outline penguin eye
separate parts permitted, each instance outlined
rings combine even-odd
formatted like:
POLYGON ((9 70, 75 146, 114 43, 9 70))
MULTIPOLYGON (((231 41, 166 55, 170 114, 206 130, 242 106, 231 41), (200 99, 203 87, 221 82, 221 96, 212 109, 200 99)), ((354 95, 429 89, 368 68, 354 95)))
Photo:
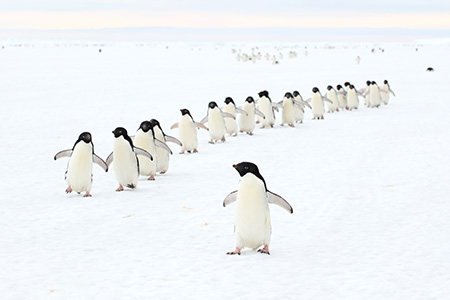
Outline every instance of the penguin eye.
POLYGON ((247 170, 249 169, 248 166, 245 166, 244 169, 247 170))

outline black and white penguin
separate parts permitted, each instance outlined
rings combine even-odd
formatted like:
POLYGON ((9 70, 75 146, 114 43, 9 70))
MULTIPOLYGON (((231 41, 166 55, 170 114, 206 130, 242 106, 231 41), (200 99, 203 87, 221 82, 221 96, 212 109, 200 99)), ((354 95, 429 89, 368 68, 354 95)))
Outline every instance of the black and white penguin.
POLYGON ((119 186, 115 191, 123 191, 125 186, 130 188, 134 188, 137 186, 139 174, 139 162, 137 155, 143 156, 153 161, 153 156, 145 150, 141 148, 135 147, 132 140, 128 134, 126 129, 122 127, 118 127, 112 132, 115 138, 113 152, 108 157, 106 162, 109 167, 114 160, 114 170, 119 186))
POLYGON ((204 124, 204 123, 208 122, 208 124, 210 139, 209 143, 213 144, 217 141, 222 140, 220 141, 225 142, 225 135, 226 131, 225 118, 235 119, 234 115, 221 111, 216 102, 212 101, 208 104, 207 115, 202 119, 200 123, 204 124))
POLYGON ((179 138, 182 143, 181 151, 180 154, 184 154, 185 151, 197 153, 198 151, 197 149, 198 145, 197 132, 196 127, 208 130, 208 128, 202 124, 195 122, 190 113, 188 109, 180 109, 182 116, 181 114, 180 122, 172 125, 171 129, 179 128, 179 138))
MULTIPOLYGON (((170 154, 167 150, 157 146, 156 151, 156 172, 159 172, 160 174, 164 174, 168 171, 170 158, 170 154)), ((181 141, 174 137, 165 134, 158 120, 154 119, 151 119, 150 122, 152 125, 154 136, 157 140, 161 141, 167 144, 167 142, 175 143, 181 147, 182 145, 181 141)))
POLYGON ((92 135, 88 132, 82 132, 79 136, 72 149, 64 150, 59 152, 54 156, 54 160, 65 157, 70 157, 65 175, 65 179, 68 185, 65 193, 70 193, 74 191, 78 193, 85 192, 84 198, 92 196, 90 192, 92 184, 92 175, 93 163, 98 164, 106 172, 108 171, 108 167, 105 161, 94 153, 94 146, 92 142, 92 135))
POLYGON ((242 110, 246 112, 246 114, 241 114, 240 118, 239 119, 239 131, 241 132, 245 132, 250 135, 253 135, 253 133, 255 126, 255 114, 260 116, 261 118, 265 118, 265 115, 259 110, 255 107, 255 102, 253 98, 254 97, 248 96, 250 97, 247 97, 242 107, 242 110))
POLYGON ((250 162, 242 162, 233 166, 241 177, 238 190, 232 192, 227 196, 223 202, 224 207, 236 201, 235 212, 235 242, 236 246, 235 250, 226 254, 239 254, 244 247, 256 249, 262 246, 257 252, 269 254, 269 247, 271 235, 271 228, 270 213, 268 203, 276 204, 287 210, 290 214, 294 212, 290 204, 280 196, 269 191, 265 181, 255 164, 250 162))

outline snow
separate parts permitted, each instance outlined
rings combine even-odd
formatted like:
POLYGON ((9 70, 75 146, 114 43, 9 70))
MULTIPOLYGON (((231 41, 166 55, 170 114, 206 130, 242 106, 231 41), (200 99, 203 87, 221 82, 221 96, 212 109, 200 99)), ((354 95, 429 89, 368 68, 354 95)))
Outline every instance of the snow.
POLYGON ((450 292, 450 223, 449 184, 450 108, 446 96, 450 70, 449 45, 381 44, 302 44, 126 43, 88 44, 67 42, 18 44, 2 42, 0 52, 0 83, 2 138, 0 145, 2 193, 0 211, 0 293, 2 299, 379 299, 447 299, 450 292), (198 122, 205 116, 210 100, 221 104, 228 95, 240 106, 248 95, 256 98, 259 91, 267 89, 273 101, 281 100, 285 92, 299 90, 305 99, 310 97, 312 87, 316 86, 325 94, 326 86, 352 82, 359 90, 368 79, 380 83, 387 78, 396 94, 387 106, 371 109, 361 106, 358 110, 327 114, 324 120, 311 120, 311 112, 307 109, 304 123, 293 128, 280 126, 281 112, 273 129, 255 129, 254 136, 227 137, 226 143, 208 144, 208 132, 199 130, 199 154, 178 154, 179 146, 170 143, 173 152, 168 173, 151 182, 142 177, 136 189, 118 193, 114 172, 106 173, 94 165, 92 197, 64 193, 67 159, 52 160, 57 151, 71 148, 81 132, 91 131, 96 154, 105 159, 112 150, 114 127, 123 126, 133 134, 143 120, 157 118, 167 134, 177 136, 177 131, 168 128, 180 118, 179 108, 187 108, 198 122), (221 204, 227 194, 237 188, 240 177, 231 165, 248 160, 257 164, 270 190, 284 197, 295 208, 292 216, 278 206, 270 206, 273 231, 269 257, 247 248, 239 257, 224 254, 234 249, 233 224, 234 204, 224 209, 221 204), (263 59, 255 63, 236 60, 233 48, 249 54, 253 51, 285 56, 277 66, 263 59), (289 51, 298 51, 297 58, 288 58, 289 51), (436 70, 432 73, 424 72, 429 65, 436 70), (354 62, 359 55, 362 63, 354 62))

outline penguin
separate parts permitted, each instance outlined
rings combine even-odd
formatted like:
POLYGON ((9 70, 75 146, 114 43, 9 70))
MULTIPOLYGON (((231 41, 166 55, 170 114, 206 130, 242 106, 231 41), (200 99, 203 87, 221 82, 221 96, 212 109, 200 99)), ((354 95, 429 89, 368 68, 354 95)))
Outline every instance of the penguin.
POLYGON ((233 118, 224 118, 225 122, 226 131, 229 135, 233 136, 237 136, 237 131, 238 131, 237 127, 236 114, 238 113, 242 113, 247 114, 246 112, 241 109, 236 107, 234 102, 232 98, 231 97, 227 97, 224 102, 225 104, 223 108, 223 112, 230 114, 234 116, 234 120, 233 118))
POLYGON ((293 96, 290 92, 286 92, 288 93, 285 93, 284 99, 279 103, 282 104, 282 117, 281 126, 285 125, 283 124, 287 124, 291 127, 294 127, 294 121, 295 123, 294 114, 294 110, 297 109, 303 109, 302 104, 296 102, 293 96))
POLYGON ((392 94, 395 98, 395 94, 394 92, 390 87, 388 80, 384 80, 383 84, 380 88, 380 91, 384 91, 385 92, 381 92, 381 102, 385 105, 387 105, 389 101, 389 94, 392 94))
MULTIPOLYGON (((156 172, 159 172, 161 174, 165 174, 168 170, 169 166, 170 154, 167 150, 159 147, 156 147, 156 172)), ((183 144, 179 140, 174 137, 165 134, 160 125, 159 121, 155 119, 151 119, 150 122, 152 125, 154 136, 156 139, 165 143, 170 142, 174 143, 180 146, 183 144)))
POLYGON ((327 88, 327 92, 326 97, 332 101, 332 103, 327 103, 328 111, 328 113, 338 112, 339 110, 338 94, 336 90, 330 85, 328 85, 327 88))
POLYGON ((135 147, 131 138, 128 134, 126 129, 122 127, 118 127, 112 132, 115 138, 113 152, 107 157, 106 163, 109 167, 114 160, 114 170, 119 186, 115 191, 123 191, 125 186, 132 189, 136 188, 138 182, 139 172, 139 161, 137 157, 138 155, 143 156, 153 161, 152 155, 142 148, 135 147))
POLYGON ((337 89, 338 100, 338 104, 339 108, 343 110, 347 108, 346 92, 341 85, 337 85, 336 89, 337 89))
POLYGON ((147 180, 155 180, 155 176, 157 171, 157 148, 161 148, 169 154, 172 154, 172 152, 168 146, 163 142, 155 138, 153 126, 150 121, 143 121, 140 126, 136 133, 133 141, 135 146, 145 150, 150 153, 154 160, 151 160, 146 157, 138 156, 139 168, 139 175, 144 176, 149 176, 147 180))
POLYGON ((293 94, 294 99, 296 102, 296 103, 300 104, 300 108, 299 106, 295 106, 294 109, 294 121, 301 124, 302 122, 303 124, 304 112, 304 106, 308 106, 310 109, 312 108, 308 102, 304 101, 302 97, 298 91, 294 91, 293 94))
POLYGON ((212 101, 208 105, 208 111, 206 116, 201 120, 201 124, 208 122, 209 131, 210 139, 209 143, 212 144, 219 140, 225 143, 225 135, 226 131, 225 122, 224 118, 229 118, 234 119, 236 118, 232 114, 226 113, 221 111, 216 102, 212 101))
POLYGON ((366 82, 366 87, 359 90, 359 92, 364 98, 364 104, 367 106, 371 105, 370 104, 370 89, 371 81, 369 80, 367 81, 366 82))
POLYGON ((313 94, 311 98, 306 101, 309 102, 311 101, 313 119, 324 119, 324 101, 326 101, 330 103, 332 103, 332 101, 331 100, 327 98, 322 96, 318 88, 316 87, 315 86, 312 90, 313 94))
POLYGON ((356 109, 358 109, 359 103, 358 97, 358 93, 355 88, 354 85, 350 84, 347 93, 347 105, 349 110, 356 109))
POLYGON ((245 101, 243 106, 242 109, 247 113, 245 114, 241 114, 241 115, 239 119, 239 131, 241 132, 245 132, 250 135, 253 135, 253 131, 255 127, 255 114, 260 116, 263 118, 265 117, 263 113, 262 112, 255 108, 255 102, 253 98, 254 97, 249 96, 245 101))
POLYGON ((275 122, 275 117, 274 108, 271 100, 269 96, 269 92, 265 90, 258 93, 259 98, 258 103, 258 108, 262 113, 265 117, 258 117, 259 121, 261 124, 261 128, 271 128, 274 126, 275 122))
POLYGON ((370 86, 369 95, 370 93, 369 98, 370 104, 369 102, 369 107, 374 108, 374 107, 378 108, 380 106, 381 102, 381 97, 379 88, 375 81, 372 81, 370 86))
POLYGON ((92 197, 90 193, 92 182, 92 168, 93 162, 97 164, 106 172, 108 171, 108 167, 105 161, 94 153, 94 146, 92 142, 92 135, 88 132, 82 132, 79 136, 72 149, 64 150, 59 152, 54 156, 54 160, 65 157, 70 157, 65 175, 65 179, 68 185, 65 193, 70 193, 74 191, 78 193, 85 192, 84 197, 92 197))
POLYGON ((223 206, 225 207, 236 201, 235 212, 235 225, 234 229, 236 250, 226 253, 232 255, 236 254, 240 255, 241 251, 244 247, 256 249, 262 246, 257 252, 270 254, 269 249, 271 234, 271 223, 270 218, 269 203, 276 204, 293 214, 293 207, 284 199, 280 196, 268 190, 266 183, 255 164, 250 162, 242 162, 233 166, 241 177, 239 184, 238 190, 232 192, 223 200, 223 206))
POLYGON ((202 124, 194 121, 188 109, 180 109, 182 115, 179 123, 176 123, 171 126, 171 129, 179 128, 179 137, 182 144, 181 150, 180 154, 184 154, 185 150, 189 153, 194 152, 192 153, 197 153, 198 142, 197 135, 196 127, 208 130, 208 128, 202 124))

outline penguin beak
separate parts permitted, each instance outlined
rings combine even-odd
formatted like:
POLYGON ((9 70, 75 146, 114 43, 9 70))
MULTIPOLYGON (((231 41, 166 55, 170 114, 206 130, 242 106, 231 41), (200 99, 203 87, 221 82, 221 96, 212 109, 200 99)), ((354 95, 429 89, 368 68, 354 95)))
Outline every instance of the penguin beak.
POLYGON ((235 164, 234 163, 232 167, 235 168, 238 166, 235 164))

